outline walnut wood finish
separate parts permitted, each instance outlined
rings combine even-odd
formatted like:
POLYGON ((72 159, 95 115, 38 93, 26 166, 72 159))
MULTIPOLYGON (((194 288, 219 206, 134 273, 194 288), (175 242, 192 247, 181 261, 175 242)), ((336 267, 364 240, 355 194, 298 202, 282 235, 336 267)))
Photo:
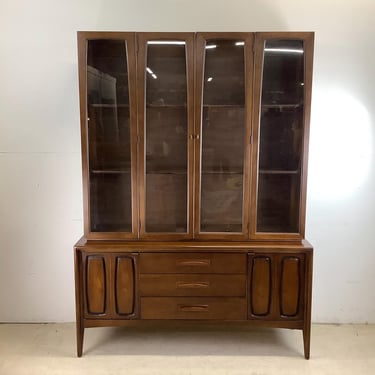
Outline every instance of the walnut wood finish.
POLYGON ((227 275, 207 274, 140 274, 140 296, 216 296, 220 297, 227 296, 246 296, 246 275, 231 274, 227 275))
MULTIPOLYGON (((136 326, 143 324, 189 324, 226 322, 236 324, 295 329, 303 331, 304 354, 307 360, 310 355, 313 248, 304 238, 305 227, 307 162, 312 74, 313 33, 142 33, 78 32, 78 41, 84 207, 84 235, 75 246, 75 275, 77 355, 82 356, 84 329, 93 327, 136 326), (298 233, 275 233, 257 232, 257 209, 259 142, 259 128, 262 82, 264 42, 273 39, 302 40, 304 44, 304 92, 301 180, 300 190, 291 188, 291 195, 299 197, 292 202, 298 215, 290 220, 298 224, 298 233), (243 170, 243 174, 242 229, 238 232, 202 232, 200 224, 202 156, 202 114, 205 46, 206 40, 244 40, 245 68, 245 116, 243 170), (130 107, 131 180, 132 232, 92 232, 90 220, 90 177, 86 87, 87 81, 87 41, 95 39, 123 40, 126 44, 130 107), (146 219, 145 148, 145 92, 147 52, 146 47, 149 40, 174 40, 185 41, 187 94, 187 135, 187 210, 176 202, 174 214, 179 220, 187 212, 185 232, 170 233, 163 230, 171 219, 166 213, 164 220, 156 221, 159 211, 164 210, 164 201, 158 198, 151 202, 150 216, 146 219), (155 231, 147 232, 145 223, 151 217, 155 231)), ((173 126, 181 120, 178 110, 170 106, 168 124, 159 117, 159 108, 151 108, 154 126, 173 126)), ((185 181, 176 176, 175 185, 158 182, 166 196, 185 190, 185 181)), ((213 119, 229 124, 224 133, 231 139, 229 115, 220 116, 220 111, 216 111, 213 119)), ((214 177, 208 187, 217 189, 214 177)), ((242 117, 234 110, 235 121, 242 117)), ((231 209, 238 209, 238 198, 231 209)), ((154 135, 158 138, 158 129, 152 129, 154 135)), ((157 197, 158 192, 155 188, 151 195, 157 197)), ((171 172, 179 176, 180 171, 176 170, 171 172)))
POLYGON ((310 32, 292 33, 294 32, 263 32, 255 34, 254 55, 254 76, 253 99, 253 131, 252 136, 253 142, 252 157, 252 162, 250 214, 251 219, 250 234, 250 239, 265 239, 269 240, 276 239, 303 239, 305 234, 306 195, 307 179, 307 169, 309 130, 311 105, 312 70, 314 35, 310 32), (276 40, 274 39, 291 40, 299 40, 303 41, 304 47, 304 105, 302 158, 300 194, 298 204, 300 208, 299 213, 299 233, 265 233, 257 232, 257 208, 258 182, 259 147, 260 135, 259 127, 260 121, 262 93, 262 84, 263 62, 264 48, 266 40, 276 40))
POLYGON ((86 238, 95 239, 129 239, 138 237, 138 193, 137 188, 138 184, 137 165, 137 112, 136 89, 136 64, 135 33, 129 32, 86 32, 82 31, 77 33, 78 43, 78 62, 79 74, 80 106, 81 140, 82 164, 83 192, 84 218, 84 232, 86 238), (90 215, 90 183, 88 131, 87 100, 87 41, 96 39, 119 40, 123 40, 126 44, 129 93, 130 115, 131 159, 131 176, 132 230, 130 233, 122 232, 95 232, 91 231, 90 215))
POLYGON ((252 100, 250 93, 252 91, 253 69, 252 47, 253 45, 253 34, 249 33, 218 33, 206 32, 206 33, 196 33, 196 53, 195 88, 195 98, 196 102, 195 111, 195 142, 195 198, 194 237, 198 239, 218 239, 222 240, 235 239, 239 240, 248 238, 249 219, 249 199, 250 173, 251 169, 250 160, 251 126, 252 100), (201 175, 202 145, 202 118, 203 96, 205 53, 206 41, 216 39, 233 40, 234 43, 239 40, 244 41, 245 73, 244 71, 246 98, 245 102, 246 114, 245 118, 244 145, 243 190, 243 197, 242 210, 243 214, 242 223, 242 229, 241 233, 222 232, 202 232, 200 220, 201 202, 201 175))
POLYGON ((301 270, 301 261, 299 257, 292 256, 294 257, 284 257, 281 262, 280 289, 280 313, 282 316, 291 317, 297 316, 299 311, 299 304, 301 289, 301 280, 300 276, 301 270))
POLYGON ((195 253, 179 254, 181 253, 165 254, 140 254, 140 273, 143 274, 149 273, 153 274, 184 273, 193 273, 228 274, 235 273, 240 274, 246 272, 246 259, 244 254, 234 254, 204 253, 195 253))
POLYGON ((250 273, 251 275, 249 279, 250 299, 250 310, 252 315, 257 316, 265 316, 269 315, 270 311, 271 303, 272 281, 272 277, 271 260, 269 256, 258 256, 253 258, 250 264, 250 273))
POLYGON ((85 278, 86 286, 86 301, 87 315, 104 315, 106 311, 107 289, 107 282, 106 271, 105 258, 102 256, 88 256, 86 260, 86 280, 85 278))
POLYGON ((84 299, 82 293, 83 295, 84 290, 82 276, 82 254, 80 250, 75 250, 74 253, 75 278, 75 287, 76 309, 76 334, 77 354, 78 358, 82 356, 84 334, 83 303, 84 299))
POLYGON ((193 212, 193 168, 194 148, 192 135, 194 130, 194 33, 137 33, 138 63, 137 68, 138 76, 137 80, 138 122, 139 146, 138 161, 139 159, 139 177, 138 181, 139 187, 139 204, 140 238, 150 239, 167 240, 184 239, 193 237, 193 228, 192 224, 193 212), (145 164, 146 146, 145 102, 146 94, 146 78, 147 44, 148 41, 164 41, 182 41, 186 43, 185 51, 186 55, 187 105, 187 137, 186 141, 188 145, 188 184, 187 189, 188 195, 187 200, 188 204, 187 211, 187 233, 155 233, 146 231, 146 168, 145 164))
POLYGON ((249 275, 248 279, 249 285, 249 319, 275 320, 298 320, 302 321, 304 318, 304 289, 308 274, 305 264, 305 254, 283 254, 270 253, 266 254, 250 254, 248 271, 249 275))
POLYGON ((135 270, 134 259, 130 257, 126 256, 115 256, 115 310, 118 315, 130 315, 134 313, 135 297, 135 270))
POLYGON ((245 319, 246 313, 246 298, 234 298, 196 297, 141 297, 141 315, 143 319, 219 319, 230 320, 245 319))

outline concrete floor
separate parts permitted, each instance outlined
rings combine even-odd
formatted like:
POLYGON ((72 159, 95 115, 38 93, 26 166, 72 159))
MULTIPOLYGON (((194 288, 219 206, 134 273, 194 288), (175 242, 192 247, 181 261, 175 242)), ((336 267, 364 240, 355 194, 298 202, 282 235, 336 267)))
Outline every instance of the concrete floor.
POLYGON ((299 331, 212 325, 208 326, 163 327, 153 326, 138 328, 102 328, 86 329, 85 334, 84 354, 82 358, 75 358, 75 324, 0 324, 0 375, 88 374, 92 375, 103 374, 153 374, 203 374, 237 374, 256 375, 279 374, 292 375, 297 374, 358 375, 375 374, 375 325, 314 325, 312 331, 312 344, 311 359, 308 361, 303 358, 302 335, 299 331))

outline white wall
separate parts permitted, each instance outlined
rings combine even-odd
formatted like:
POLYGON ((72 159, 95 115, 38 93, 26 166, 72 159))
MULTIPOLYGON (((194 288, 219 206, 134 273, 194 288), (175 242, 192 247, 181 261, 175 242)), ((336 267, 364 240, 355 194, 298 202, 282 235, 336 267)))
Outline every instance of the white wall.
POLYGON ((76 38, 76 30, 169 31, 316 31, 309 185, 306 236, 315 246, 314 292, 313 319, 319 322, 375 322, 375 284, 374 279, 375 257, 375 170, 374 165, 375 105, 374 98, 375 76, 375 2, 371 0, 252 0, 158 0, 63 0, 36 0, 32 1, 2 0, 0 6, 0 321, 74 321, 74 294, 72 246, 82 233, 82 212, 76 38))

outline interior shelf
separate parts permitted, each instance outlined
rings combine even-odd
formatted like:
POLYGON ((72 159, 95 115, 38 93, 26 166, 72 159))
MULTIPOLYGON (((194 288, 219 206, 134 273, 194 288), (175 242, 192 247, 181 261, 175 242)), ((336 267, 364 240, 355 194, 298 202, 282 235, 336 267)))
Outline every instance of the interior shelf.
POLYGON ((203 104, 203 108, 234 108, 243 109, 245 108, 245 104, 209 104, 205 103, 207 104, 203 104))
POLYGON ((268 104, 262 104, 261 107, 263 110, 268 109, 281 109, 279 110, 288 109, 298 109, 296 108, 302 107, 303 104, 301 103, 289 103, 281 104, 275 103, 272 103, 268 104))
POLYGON ((88 106, 95 108, 129 108, 129 104, 113 104, 115 103, 110 104, 92 103, 88 106))
POLYGON ((131 172, 131 170, 118 170, 100 169, 95 169, 90 171, 92 172, 90 173, 97 174, 130 174, 131 172))
POLYGON ((150 109, 167 108, 173 108, 180 109, 178 108, 185 109, 185 111, 187 107, 186 103, 184 104, 148 104, 146 105, 146 109, 150 109))
POLYGON ((243 171, 241 170, 234 170, 230 171, 220 170, 202 170, 202 174, 214 174, 231 175, 243 175, 243 171))
POLYGON ((158 174, 162 175, 164 174, 187 175, 188 173, 189 172, 185 169, 186 170, 150 170, 146 171, 147 176, 148 175, 153 174, 158 174))
POLYGON ((266 169, 260 169, 259 172, 261 174, 275 174, 282 175, 280 174, 289 175, 296 175, 300 173, 300 171, 299 169, 293 170, 284 170, 266 169))

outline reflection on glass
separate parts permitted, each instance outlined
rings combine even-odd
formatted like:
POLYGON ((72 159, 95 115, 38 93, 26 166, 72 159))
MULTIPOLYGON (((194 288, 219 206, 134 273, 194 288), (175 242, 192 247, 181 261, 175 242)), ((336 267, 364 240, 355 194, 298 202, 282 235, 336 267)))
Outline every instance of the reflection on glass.
POLYGON ((205 63, 203 89, 202 137, 201 194, 200 232, 242 232, 243 210, 243 172, 245 120, 245 91, 244 42, 229 40, 211 40, 206 42, 205 55, 205 63))
POLYGON ((131 162, 130 141, 130 124, 126 42, 119 40, 89 40, 88 44, 87 57, 87 103, 89 150, 91 231, 95 232, 100 231, 119 231, 132 232, 131 213, 131 181, 130 166, 131 162))
POLYGON ((188 182, 187 155, 187 87, 185 42, 179 41, 150 41, 147 46, 146 85, 146 232, 187 232, 187 186, 188 182))
POLYGON ((257 232, 278 232, 295 233, 299 231, 299 216, 303 129, 304 97, 304 59, 303 42, 294 40, 270 40, 265 43, 263 69, 262 94, 260 129, 258 193, 257 220, 257 232))

